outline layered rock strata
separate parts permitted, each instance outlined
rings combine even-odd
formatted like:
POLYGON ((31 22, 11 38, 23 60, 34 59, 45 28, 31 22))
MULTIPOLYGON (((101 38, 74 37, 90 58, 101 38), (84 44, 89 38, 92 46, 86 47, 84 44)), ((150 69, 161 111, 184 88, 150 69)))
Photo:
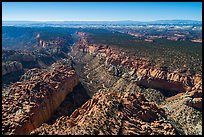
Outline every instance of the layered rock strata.
POLYGON ((202 75, 198 74, 194 74, 183 73, 176 71, 172 72, 167 69, 168 68, 163 67, 157 68, 156 66, 152 66, 150 62, 146 59, 134 57, 134 56, 130 57, 126 55, 124 50, 118 49, 113 48, 106 45, 101 45, 89 44, 87 38, 87 34, 82 32, 77 32, 80 37, 80 39, 78 44, 74 49, 73 47, 73 52, 78 53, 76 52, 81 52, 93 55, 93 56, 98 58, 99 60, 103 60, 105 65, 108 69, 108 71, 113 71, 115 76, 118 76, 129 80, 137 83, 137 85, 145 86, 145 87, 158 89, 168 91, 175 91, 173 92, 168 92, 171 94, 166 96, 171 96, 175 95, 179 93, 185 93, 185 92, 193 94, 193 97, 196 98, 197 102, 195 103, 189 103, 190 106, 195 106, 200 108, 201 110, 202 106, 197 104, 201 104, 202 98, 202 75), (125 72, 122 72, 120 68, 122 67, 125 68, 129 71, 125 72))
POLYGON ((198 74, 194 74, 189 71, 183 72, 175 71, 173 72, 164 67, 159 68, 150 64, 148 60, 137 58, 133 56, 129 57, 129 55, 125 53, 125 50, 117 48, 118 49, 104 45, 94 44, 89 44, 86 38, 87 34, 85 33, 80 33, 81 39, 77 46, 73 47, 73 51, 71 53, 76 64, 75 69, 82 68, 78 70, 84 73, 80 76, 81 78, 81 82, 83 81, 88 88, 95 93, 100 89, 110 89, 119 92, 127 92, 138 91, 141 93, 145 94, 145 98, 149 101, 153 101, 162 106, 165 110, 167 117, 180 133, 178 134, 194 135, 201 135, 202 133, 202 78, 201 80, 202 75, 198 74), (139 64, 149 64, 144 68, 140 67, 137 69, 131 66, 131 61, 140 62, 139 64), (127 59, 127 62, 130 61, 130 65, 121 63, 121 59, 127 59), (103 51, 108 51, 109 55, 105 52, 101 52, 100 48, 105 50, 103 51), (154 76, 153 73, 158 74, 153 78, 148 76, 154 76), (165 72, 164 78, 161 76, 162 72, 165 72), (110 58, 112 54, 117 54, 112 58, 110 58), (115 61, 115 57, 117 57, 117 61, 115 61), (107 58, 111 59, 109 62, 107 58), (153 72, 150 70, 154 70, 153 72))
POLYGON ((69 67, 65 65, 58 65, 54 66, 48 70, 43 71, 34 75, 34 76, 27 80, 20 82, 15 83, 9 90, 7 95, 2 97, 2 134, 15 134, 17 135, 28 134, 33 130, 42 124, 42 123, 47 121, 65 98, 67 94, 69 94, 73 89, 79 82, 78 76, 76 74, 74 70, 69 67))
POLYGON ((165 119, 165 113, 163 109, 158 108, 158 106, 154 103, 149 102, 145 99, 143 95, 138 93, 132 93, 126 92, 120 93, 116 91, 99 91, 94 95, 92 99, 89 100, 85 103, 79 108, 74 111, 70 116, 61 117, 57 119, 55 123, 50 125, 46 124, 41 124, 43 125, 36 129, 30 134, 47 134, 70 135, 68 134, 75 135, 80 135, 84 134, 89 135, 150 135, 175 135, 176 131, 172 125, 167 121, 165 119))

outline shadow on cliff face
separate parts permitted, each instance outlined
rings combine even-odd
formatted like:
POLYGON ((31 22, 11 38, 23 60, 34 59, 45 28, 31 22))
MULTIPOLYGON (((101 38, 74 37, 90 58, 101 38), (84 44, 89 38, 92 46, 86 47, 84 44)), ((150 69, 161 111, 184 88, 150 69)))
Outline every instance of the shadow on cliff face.
POLYGON ((74 110, 82 106, 86 101, 90 99, 90 96, 88 95, 86 90, 80 82, 73 90, 74 91, 69 94, 68 94, 66 98, 62 103, 57 109, 55 113, 53 115, 48 121, 47 124, 53 124, 56 120, 57 119, 61 117, 62 116, 70 116, 74 110))
POLYGON ((25 71, 21 70, 19 71, 10 73, 3 76, 2 77, 2 85, 5 85, 6 86, 10 84, 11 83, 16 83, 14 82, 19 81, 24 72, 25 71))

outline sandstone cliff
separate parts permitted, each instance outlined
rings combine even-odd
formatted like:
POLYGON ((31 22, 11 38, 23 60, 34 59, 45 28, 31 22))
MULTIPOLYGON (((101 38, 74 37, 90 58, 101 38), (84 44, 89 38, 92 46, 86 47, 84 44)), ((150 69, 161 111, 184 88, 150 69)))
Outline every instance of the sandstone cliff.
POLYGON ((45 70, 39 73, 27 80, 20 82, 15 83, 9 90, 9 95, 2 97, 2 133, 5 134, 18 134, 16 135, 29 134, 33 130, 48 120, 57 108, 65 98, 67 94, 69 94, 73 89, 79 82, 79 80, 74 70, 67 66, 63 65, 54 66, 48 70, 45 70))
POLYGON ((49 70, 45 70, 33 69, 26 72, 21 79, 21 82, 16 83, 10 88, 8 96, 3 96, 2 103, 3 134, 38 134, 79 135, 83 134, 94 135, 157 135, 194 134, 202 134, 202 82, 201 75, 195 74, 182 73, 178 71, 171 71, 167 68, 154 66, 146 59, 128 55, 125 50, 98 44, 89 44, 86 38, 87 33, 78 32, 80 39, 76 47, 74 46, 68 66, 73 66, 74 70, 64 65, 55 63, 49 70), (79 80, 82 84, 78 91, 70 93, 75 88, 79 86, 79 80), (84 89, 88 89, 88 94, 93 98, 87 101, 89 97, 84 89), (63 101, 63 107, 58 107, 63 101), (66 94, 70 95, 65 100, 66 94), (57 114, 53 114, 54 110, 57 114))
POLYGON ((202 106, 203 105, 197 105, 197 104, 201 104, 202 88, 202 75, 198 74, 194 74, 194 75, 186 73, 182 73, 177 71, 169 71, 167 68, 163 67, 157 68, 159 67, 153 66, 152 67, 151 62, 150 63, 147 59, 139 58, 138 58, 134 56, 129 57, 125 52, 125 51, 121 49, 117 49, 110 47, 106 45, 98 45, 94 44, 90 45, 87 40, 86 33, 80 32, 79 31, 80 40, 78 44, 75 48, 73 48, 74 52, 73 56, 74 56, 78 53, 81 52, 92 55, 92 56, 97 58, 102 61, 106 68, 116 76, 121 77, 130 81, 135 82, 139 85, 150 88, 153 88, 168 91, 172 91, 172 93, 168 92, 169 96, 175 95, 179 93, 183 93, 188 92, 192 94, 196 94, 194 98, 198 98, 196 105, 190 104, 188 105, 200 107, 201 110, 202 106), (126 71, 122 70, 126 69, 126 71))
POLYGON ((91 94, 93 95, 98 92, 99 89, 109 89, 120 92, 127 92, 138 91, 141 93, 145 94, 145 98, 156 103, 161 105, 165 110, 168 119, 172 121, 173 125, 178 129, 180 129, 181 134, 202 134, 202 89, 202 75, 198 74, 192 74, 187 72, 171 71, 166 67, 161 67, 153 66, 147 59, 139 58, 126 54, 124 50, 114 48, 106 45, 94 44, 89 44, 85 36, 85 32, 80 34, 81 39, 77 46, 73 47, 72 55, 75 63, 76 64, 75 69, 83 73, 84 74, 79 73, 77 74, 82 76, 81 80, 88 89, 93 92, 91 94))
POLYGON ((61 117, 52 125, 44 124, 32 132, 31 134, 49 134, 70 135, 68 134, 75 135, 121 135, 175 135, 176 131, 172 125, 167 121, 165 119, 165 114, 164 110, 159 108, 156 104, 148 102, 142 94, 125 92, 121 93, 114 91, 100 91, 89 100, 71 114, 71 116, 61 117))

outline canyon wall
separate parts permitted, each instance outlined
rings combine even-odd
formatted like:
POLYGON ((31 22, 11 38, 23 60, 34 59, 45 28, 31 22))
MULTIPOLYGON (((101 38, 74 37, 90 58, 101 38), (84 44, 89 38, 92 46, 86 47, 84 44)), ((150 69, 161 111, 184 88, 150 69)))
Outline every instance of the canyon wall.
POLYGON ((165 115, 164 110, 159 108, 155 103, 148 102, 143 95, 136 92, 134 93, 124 92, 120 93, 116 91, 103 90, 96 93, 93 98, 89 100, 85 103, 79 108, 74 111, 70 116, 61 117, 56 120, 54 124, 43 124, 38 128, 31 132, 32 136, 37 134, 42 135, 47 134, 51 135, 55 134, 60 135, 176 135, 177 133, 174 127, 169 122, 165 120, 165 115))
POLYGON ((86 33, 78 33, 81 39, 77 45, 73 47, 71 54, 73 57, 74 64, 74 68, 80 72, 84 73, 79 73, 81 80, 88 89, 92 92, 91 95, 93 95, 102 89, 106 90, 109 89, 113 91, 120 92, 131 92, 137 91, 145 95, 145 98, 149 101, 155 102, 161 107, 165 109, 165 113, 170 121, 172 121, 173 125, 182 133, 180 134, 193 135, 202 134, 202 74, 194 74, 187 72, 179 72, 179 70, 171 71, 164 67, 157 67, 152 65, 147 59, 139 58, 132 56, 130 57, 124 49, 110 47, 106 45, 94 44, 89 44, 86 38, 86 33))
MULTIPOLYGON (((73 49, 72 56, 80 62, 80 58, 85 58, 86 54, 93 56, 90 62, 96 58, 99 60, 101 60, 108 71, 113 73, 115 76, 124 78, 137 84, 145 87, 157 89, 162 90, 167 93, 166 96, 171 96, 175 95, 179 93, 187 93, 198 100, 202 100, 202 75, 198 74, 193 74, 183 73, 176 71, 170 71, 165 67, 160 67, 152 66, 150 62, 146 59, 142 58, 138 58, 134 56, 127 56, 126 51, 119 48, 115 48, 104 45, 88 44, 87 37, 86 33, 78 32, 80 39, 79 43, 73 49)), ((187 104, 201 109, 202 109, 202 105, 196 105, 198 102, 194 104, 191 103, 187 104)))
POLYGON ((41 71, 41 72, 36 74, 28 80, 16 83, 9 88, 7 95, 2 97, 2 134, 13 134, 18 135, 29 134, 33 130, 49 119, 54 112, 64 100, 67 94, 69 94, 73 89, 79 82, 78 76, 76 74, 74 70, 67 66, 63 65, 56 65, 58 66, 53 66, 48 70, 41 71))
POLYGON ((103 45, 89 44, 86 38, 86 33, 78 32, 80 39, 76 46, 73 47, 70 56, 69 65, 64 65, 55 63, 49 69, 45 70, 33 69, 29 71, 21 78, 21 82, 16 83, 9 88, 8 94, 2 97, 2 134, 14 134, 18 135, 25 134, 38 134, 79 135, 83 134, 104 135, 165 135, 188 134, 202 134, 202 117, 200 118, 202 107, 202 76, 198 74, 193 74, 181 73, 177 71, 170 71, 165 67, 160 67, 152 66, 150 62, 146 59, 133 56, 129 57, 124 50, 103 45), (57 110, 59 114, 51 123, 47 123, 57 110), (72 94, 74 87, 78 87, 76 94, 72 94), (62 108, 58 108, 62 102, 66 104, 62 108), (92 98, 86 101, 89 97, 86 92, 88 88, 88 93, 92 98), (68 101, 64 101, 67 94, 71 96, 67 97, 68 101), (62 109, 65 111, 66 115, 62 115, 62 109), (152 102, 148 99, 155 96, 152 102), (68 66, 74 66, 74 70, 68 66), (155 99, 160 100, 158 104, 155 99), (82 84, 80 88, 79 83, 82 84), (141 86, 146 88, 140 88, 141 86))

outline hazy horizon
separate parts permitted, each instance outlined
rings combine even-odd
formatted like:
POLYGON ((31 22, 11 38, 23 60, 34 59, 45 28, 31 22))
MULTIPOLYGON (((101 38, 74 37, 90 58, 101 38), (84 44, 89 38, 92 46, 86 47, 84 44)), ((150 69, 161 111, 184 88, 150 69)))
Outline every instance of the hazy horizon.
MULTIPOLYGON (((107 20, 103 20, 99 21, 93 20, 61 20, 63 21, 59 20, 61 21, 57 20, 42 20, 44 21, 38 20, 1 20, 4 21, 16 21, 19 22, 17 21, 21 22, 20 21, 24 22, 22 21, 29 22, 73 22, 71 21, 76 22, 118 22, 122 21, 120 22, 124 21, 128 21, 143 22, 147 22, 162 21, 177 21, 182 20, 180 21, 185 21, 185 20, 186 19, 170 19, 168 20, 155 20, 147 21, 133 20, 113 20, 115 21, 107 20)), ((186 20, 186 21, 201 21, 202 23, 202 20, 186 20)))

